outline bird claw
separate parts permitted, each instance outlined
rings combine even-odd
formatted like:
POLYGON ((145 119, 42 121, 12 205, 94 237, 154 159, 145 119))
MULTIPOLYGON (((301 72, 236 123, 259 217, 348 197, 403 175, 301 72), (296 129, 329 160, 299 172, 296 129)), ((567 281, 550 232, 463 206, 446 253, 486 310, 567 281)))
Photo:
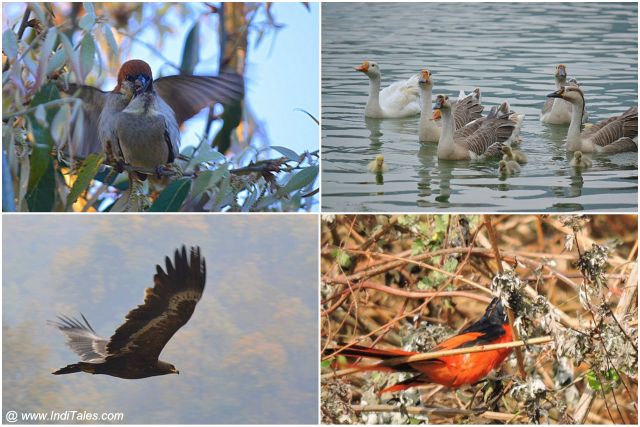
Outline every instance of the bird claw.
POLYGON ((179 177, 183 175, 183 171, 179 166, 174 163, 170 163, 172 164, 160 165, 156 166, 155 170, 156 176, 158 179, 164 176, 177 176, 179 177))

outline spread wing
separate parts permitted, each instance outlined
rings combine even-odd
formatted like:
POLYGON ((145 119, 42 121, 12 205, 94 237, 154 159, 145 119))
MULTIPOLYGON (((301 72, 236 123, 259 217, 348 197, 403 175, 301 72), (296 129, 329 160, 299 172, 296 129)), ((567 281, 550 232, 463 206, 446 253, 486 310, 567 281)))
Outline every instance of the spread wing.
POLYGON ((244 80, 242 76, 234 73, 224 73, 217 76, 191 76, 181 75, 164 77, 154 80, 154 87, 157 93, 168 103, 175 113, 179 125, 190 118, 204 108, 215 103, 223 103, 242 100, 244 93, 244 80))
POLYGON ((106 348, 107 340, 97 335, 85 317, 81 314, 83 322, 77 319, 64 316, 58 316, 58 321, 49 321, 48 323, 56 327, 67 336, 67 344, 73 351, 79 355, 82 361, 95 363, 103 361, 107 354, 106 348))
POLYGON ((184 245, 181 251, 176 250, 173 264, 167 256, 165 271, 158 264, 156 268, 157 272, 154 277, 155 286, 145 290, 145 299, 143 304, 132 310, 127 314, 125 323, 119 327, 111 338, 106 347, 109 357, 136 357, 152 361, 156 361, 165 345, 180 328, 187 323, 203 293, 206 279, 206 267, 199 248, 191 248, 188 256, 184 245))

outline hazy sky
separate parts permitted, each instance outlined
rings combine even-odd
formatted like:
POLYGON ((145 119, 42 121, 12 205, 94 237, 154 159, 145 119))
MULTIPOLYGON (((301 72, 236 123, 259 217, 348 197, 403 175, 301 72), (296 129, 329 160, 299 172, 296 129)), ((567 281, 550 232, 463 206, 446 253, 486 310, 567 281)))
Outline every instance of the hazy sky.
POLYGON ((317 423, 318 348, 317 321, 317 217, 309 215, 180 215, 73 216, 69 215, 3 215, 3 284, 2 288, 3 356, 3 410, 8 411, 52 411, 124 412, 124 423, 317 423), (143 302, 143 290, 151 285, 156 266, 181 245, 200 245, 208 266, 205 292, 192 317, 164 348, 160 359, 173 363, 181 374, 131 380, 82 373, 54 376, 50 373, 79 359, 65 344, 63 334, 45 323, 59 314, 77 315, 83 312, 99 335, 109 338, 130 310, 143 302))

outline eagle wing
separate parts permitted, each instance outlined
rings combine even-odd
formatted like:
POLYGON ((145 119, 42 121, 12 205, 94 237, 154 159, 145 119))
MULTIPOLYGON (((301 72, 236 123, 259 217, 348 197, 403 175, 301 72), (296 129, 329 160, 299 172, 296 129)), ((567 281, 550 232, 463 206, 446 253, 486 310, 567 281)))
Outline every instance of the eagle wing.
POLYGON ((156 267, 157 272, 154 277, 155 287, 145 289, 145 299, 143 304, 132 310, 127 314, 125 323, 119 327, 111 338, 106 347, 109 358, 122 357, 134 357, 151 361, 156 361, 165 345, 180 328, 187 323, 203 293, 206 279, 206 266, 198 247, 192 248, 188 257, 184 245, 181 251, 176 250, 173 264, 168 256, 165 260, 166 272, 158 264, 156 267))
POLYGON ((67 336, 67 344, 73 351, 79 355, 82 361, 95 363, 102 362, 107 355, 106 346, 108 341, 97 335, 83 314, 81 314, 83 322, 77 319, 64 316, 58 316, 58 321, 49 321, 48 323, 56 327, 67 336))

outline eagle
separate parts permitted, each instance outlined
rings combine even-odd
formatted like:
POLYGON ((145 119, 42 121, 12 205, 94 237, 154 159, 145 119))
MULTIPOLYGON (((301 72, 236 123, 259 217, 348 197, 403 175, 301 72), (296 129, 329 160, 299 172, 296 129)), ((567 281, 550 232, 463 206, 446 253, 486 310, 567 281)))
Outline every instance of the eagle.
POLYGON ((166 344, 179 329, 187 323, 204 291, 206 276, 206 266, 199 247, 191 247, 188 255, 184 245, 181 250, 176 250, 173 263, 169 257, 165 258, 165 271, 157 264, 154 279, 154 287, 145 289, 144 303, 127 313, 125 321, 108 340, 97 335, 83 314, 81 320, 65 316, 58 316, 58 320, 49 322, 67 336, 67 345, 80 356, 81 361, 56 370, 53 374, 58 375, 80 372, 108 375, 125 379, 138 379, 175 373, 180 374, 177 368, 170 363, 159 360, 159 355, 166 344))

